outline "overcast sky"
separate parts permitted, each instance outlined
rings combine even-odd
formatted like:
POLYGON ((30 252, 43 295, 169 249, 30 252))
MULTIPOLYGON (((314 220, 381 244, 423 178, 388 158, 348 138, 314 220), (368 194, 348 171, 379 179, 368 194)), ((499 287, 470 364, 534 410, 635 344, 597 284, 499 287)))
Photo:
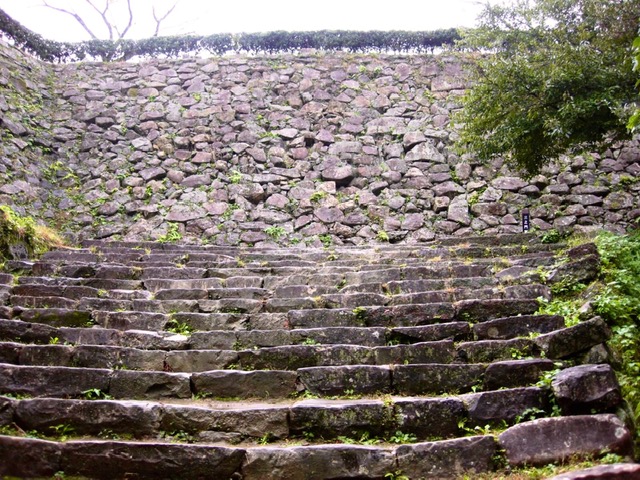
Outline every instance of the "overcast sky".
MULTIPOLYGON (((272 31, 276 30, 303 31, 328 29, 337 30, 429 30, 462 26, 473 26, 476 18, 486 0, 323 0, 312 2, 296 0, 179 0, 177 7, 164 24, 161 33, 167 35, 193 33, 204 34, 272 31)), ((89 39, 86 33, 70 16, 42 7, 42 0, 0 0, 0 7, 19 22, 47 38, 64 41, 75 41, 89 39)), ((163 13, 177 0, 132 0, 137 21, 128 38, 149 37, 153 32, 153 24, 144 19, 152 19, 150 7, 154 3, 158 8, 158 12, 163 13)), ((86 7, 86 0, 48 0, 51 4, 69 9, 86 7)), ((107 36, 100 30, 100 22, 95 20, 95 12, 84 12, 83 16, 99 36, 107 36)), ((93 0, 96 4, 103 5, 106 0, 93 0)), ((118 3, 127 3, 120 0, 115 0, 116 8, 118 3)), ((491 0, 492 4, 500 0, 491 0)))

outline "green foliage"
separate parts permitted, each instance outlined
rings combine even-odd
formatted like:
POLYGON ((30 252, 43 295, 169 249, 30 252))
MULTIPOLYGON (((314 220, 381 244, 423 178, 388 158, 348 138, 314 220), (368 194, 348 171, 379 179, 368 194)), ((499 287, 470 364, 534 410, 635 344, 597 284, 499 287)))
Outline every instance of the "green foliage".
POLYGON ((10 258, 10 247, 15 244, 23 244, 30 256, 38 256, 53 248, 63 246, 64 242, 60 236, 50 228, 40 225, 31 217, 24 217, 18 214, 10 206, 2 205, 0 208, 0 261, 4 259, 10 258))
POLYGON ((233 184, 239 184, 243 178, 242 173, 236 170, 231 170, 229 177, 229 181, 233 184))
POLYGON ((264 229, 264 232, 270 237, 276 240, 277 240, 281 237, 286 233, 285 229, 281 226, 269 226, 264 229))
POLYGON ((404 433, 401 431, 397 431, 388 439, 390 443, 401 444, 415 443, 419 439, 413 434, 408 433, 404 433))
POLYGON ((169 223, 166 233, 158 237, 158 242, 165 243, 174 243, 179 241, 182 239, 182 235, 180 232, 178 223, 169 223))
POLYGON ((579 299, 571 299, 567 300, 563 299, 555 299, 550 301, 543 298, 537 298, 540 305, 536 313, 539 315, 562 315, 565 319, 565 323, 567 327, 575 325, 580 322, 579 310, 583 303, 583 301, 579 299))
POLYGON ((545 244, 551 244, 560 242, 564 237, 557 229, 551 229, 542 234, 541 238, 541 242, 545 244))
POLYGON ((594 310, 612 326, 613 335, 609 343, 616 350, 622 361, 617 374, 624 396, 633 408, 637 420, 640 416, 640 281, 640 230, 632 234, 620 236, 609 233, 602 233, 596 240, 602 263, 602 272, 604 285, 593 301, 594 310))
POLYGON ((174 319, 172 319, 167 322, 165 329, 167 331, 177 334, 188 336, 194 331, 193 327, 184 322, 180 322, 174 319))
POLYGON ((382 230, 381 230, 377 232, 376 237, 377 240, 383 242, 388 242, 389 240, 389 236, 386 231, 382 230))
POLYGON ((89 389, 81 392, 85 399, 90 400, 103 400, 112 399, 113 397, 108 394, 97 388, 92 388, 94 389, 89 389))
POLYGON ((640 12, 640 0, 517 0, 510 6, 487 6, 482 14, 479 28, 465 32, 459 46, 486 54, 479 57, 474 65, 474 86, 463 98, 464 107, 457 120, 462 126, 460 147, 467 146, 483 159, 504 155, 511 165, 534 175, 545 163, 565 153, 606 146, 619 139, 628 138, 627 122, 630 114, 626 107, 632 104, 637 97, 630 53, 633 38, 637 35, 640 12))
POLYGON ((452 45, 459 37, 457 29, 445 29, 433 31, 412 32, 404 31, 336 31, 292 32, 279 31, 263 33, 244 33, 235 35, 224 33, 205 36, 191 35, 156 37, 138 40, 123 39, 118 41, 94 40, 77 43, 59 42, 47 40, 18 23, 0 9, 0 36, 12 41, 18 47, 46 61, 81 61, 87 59, 100 59, 104 61, 125 60, 135 57, 156 57, 160 56, 175 57, 188 53, 193 54, 208 52, 215 55, 230 53, 268 54, 289 52, 309 48, 331 51, 366 52, 423 52, 447 45, 452 45))
POLYGON ((402 470, 397 470, 395 471, 386 473, 384 477, 385 479, 386 480, 409 480, 411 479, 407 476, 403 474, 402 470))
POLYGON ((327 194, 325 191, 315 191, 310 195, 309 199, 312 203, 316 203, 325 198, 326 198, 327 194))
MULTIPOLYGON (((633 50, 634 48, 632 59, 634 67, 634 71, 640 73, 640 37, 636 37, 633 44, 633 50)), ((633 133, 637 133, 640 128, 640 108, 636 108, 635 112, 632 115, 627 126, 628 129, 633 133)), ((640 81, 639 79, 636 85, 640 88, 640 81)))

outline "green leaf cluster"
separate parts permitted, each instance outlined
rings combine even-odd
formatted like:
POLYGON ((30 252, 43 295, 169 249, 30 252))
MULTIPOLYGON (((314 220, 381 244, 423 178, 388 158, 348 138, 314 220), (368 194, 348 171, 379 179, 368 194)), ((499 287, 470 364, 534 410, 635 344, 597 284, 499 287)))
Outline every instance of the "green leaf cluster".
POLYGON ((640 0, 517 0, 510 6, 487 6, 481 16, 479 28, 465 32, 459 46, 477 53, 472 74, 475 85, 463 98, 463 108, 457 120, 461 127, 461 146, 469 148, 484 160, 501 155, 514 167, 534 175, 545 164, 563 154, 606 146, 629 135, 627 124, 637 97, 631 50, 640 23, 640 0))
POLYGON ((94 40, 75 43, 51 41, 46 39, 23 26, 0 9, 0 36, 12 41, 15 45, 45 61, 80 61, 88 59, 100 59, 104 61, 125 60, 135 57, 155 57, 159 56, 176 57, 182 54, 196 54, 202 52, 218 55, 229 53, 269 54, 291 52, 303 49, 313 49, 329 51, 364 52, 407 52, 418 53, 430 51, 445 45, 453 45, 460 37, 457 29, 446 29, 416 32, 404 31, 336 31, 292 32, 280 31, 261 33, 248 33, 236 34, 224 33, 205 36, 191 35, 156 37, 138 40, 124 39, 115 41, 107 40, 94 40))

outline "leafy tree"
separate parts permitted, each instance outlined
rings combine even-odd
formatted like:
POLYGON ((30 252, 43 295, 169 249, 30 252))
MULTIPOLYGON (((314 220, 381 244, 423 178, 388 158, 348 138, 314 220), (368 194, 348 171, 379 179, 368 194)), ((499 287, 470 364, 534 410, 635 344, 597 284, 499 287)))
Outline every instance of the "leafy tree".
MULTIPOLYGON (((628 129, 634 133, 638 132, 640 129, 640 107, 637 107, 636 110, 629 120, 628 129)), ((640 73, 640 37, 637 37, 634 42, 634 58, 633 56, 634 70, 640 73)), ((639 79, 636 86, 640 87, 640 81, 639 79)))
MULTIPOLYGON (((132 0, 63 0, 43 0, 43 6, 70 16, 88 33, 93 41, 106 36, 97 33, 96 27, 101 24, 107 37, 110 41, 121 40, 128 34, 134 23, 134 11, 132 7, 132 0)), ((161 13, 154 2, 142 2, 150 7, 155 26, 153 36, 158 36, 162 23, 175 9, 177 2, 161 13)))
POLYGON ((474 86, 464 97, 462 110, 457 119, 461 126, 461 145, 470 148, 483 160, 502 155, 510 165, 532 174, 537 172, 544 164, 562 154, 605 146, 630 136, 627 124, 635 109, 637 96, 631 51, 640 23, 640 0, 516 0, 511 6, 486 6, 480 18, 480 28, 464 32, 460 45, 475 52, 477 57, 473 71, 474 86))

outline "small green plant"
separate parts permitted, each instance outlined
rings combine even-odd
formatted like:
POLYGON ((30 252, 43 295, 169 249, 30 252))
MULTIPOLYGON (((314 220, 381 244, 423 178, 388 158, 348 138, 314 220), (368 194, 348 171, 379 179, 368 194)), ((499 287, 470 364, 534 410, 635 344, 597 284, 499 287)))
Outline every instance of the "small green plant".
POLYGON ((58 440, 63 442, 67 440, 69 436, 73 435, 75 431, 73 427, 67 424, 58 424, 60 425, 51 426, 48 428, 54 432, 53 436, 57 437, 58 440))
MULTIPOLYGON (((381 443, 380 439, 375 437, 371 437, 369 432, 364 432, 359 437, 353 438, 345 436, 338 436, 337 439, 341 442, 346 444, 371 445, 375 445, 381 443)), ((353 432, 354 435, 358 432, 353 432)))
POLYGON ((564 237, 564 235, 560 233, 557 229, 551 229, 547 231, 541 236, 541 242, 547 244, 557 243, 561 241, 564 237))
POLYGON ((309 337, 308 338, 304 338, 306 339, 302 342, 302 345, 306 345, 310 346, 319 345, 320 343, 314 339, 309 337))
POLYGON ((386 231, 382 230, 381 230, 377 232, 376 237, 377 240, 383 242, 388 242, 389 240, 389 236, 386 231))
POLYGON ((97 388, 92 388, 94 389, 89 389, 81 392, 84 398, 88 400, 101 400, 112 399, 113 397, 108 394, 97 388))
POLYGON ((241 172, 240 172, 236 170, 231 170, 230 173, 229 177, 229 181, 233 184, 239 184, 242 180, 243 177, 241 172))
POLYGON ((51 345, 58 345, 60 343, 60 339, 57 337, 51 337, 48 343, 51 345))
POLYGON ((274 441, 275 439, 274 435, 272 433, 268 432, 258 439, 258 444, 262 445, 266 445, 274 441))
POLYGON ((319 235, 318 239, 319 238, 325 248, 329 248, 332 244, 333 240, 330 234, 322 234, 324 235, 319 235))
POLYGON ((411 480, 409 477, 403 474, 402 470, 397 470, 395 471, 386 473, 384 477, 385 479, 386 480, 411 480))
POLYGON ((326 198, 327 194, 325 191, 315 191, 310 195, 309 199, 312 203, 316 203, 320 201, 325 198, 326 198))
POLYGON ((270 237, 276 240, 277 240, 283 236, 286 232, 283 226, 269 226, 264 229, 264 232, 270 237))
POLYGON ((182 239, 182 235, 180 232, 178 223, 169 223, 167 228, 167 232, 159 237, 157 238, 158 242, 163 243, 174 243, 179 241, 182 239))
POLYGON ((364 307, 360 306, 353 309, 352 312, 354 315, 357 322, 363 324, 366 322, 367 313, 367 309, 364 307))
POLYGON ((187 336, 191 335, 194 330, 191 326, 184 322, 180 322, 174 319, 170 319, 167 323, 164 330, 177 334, 187 336))
POLYGON ((417 442, 417 438, 415 435, 408 433, 404 433, 401 431, 396 431, 395 434, 390 437, 388 442, 398 444, 404 444, 413 443, 417 442))

